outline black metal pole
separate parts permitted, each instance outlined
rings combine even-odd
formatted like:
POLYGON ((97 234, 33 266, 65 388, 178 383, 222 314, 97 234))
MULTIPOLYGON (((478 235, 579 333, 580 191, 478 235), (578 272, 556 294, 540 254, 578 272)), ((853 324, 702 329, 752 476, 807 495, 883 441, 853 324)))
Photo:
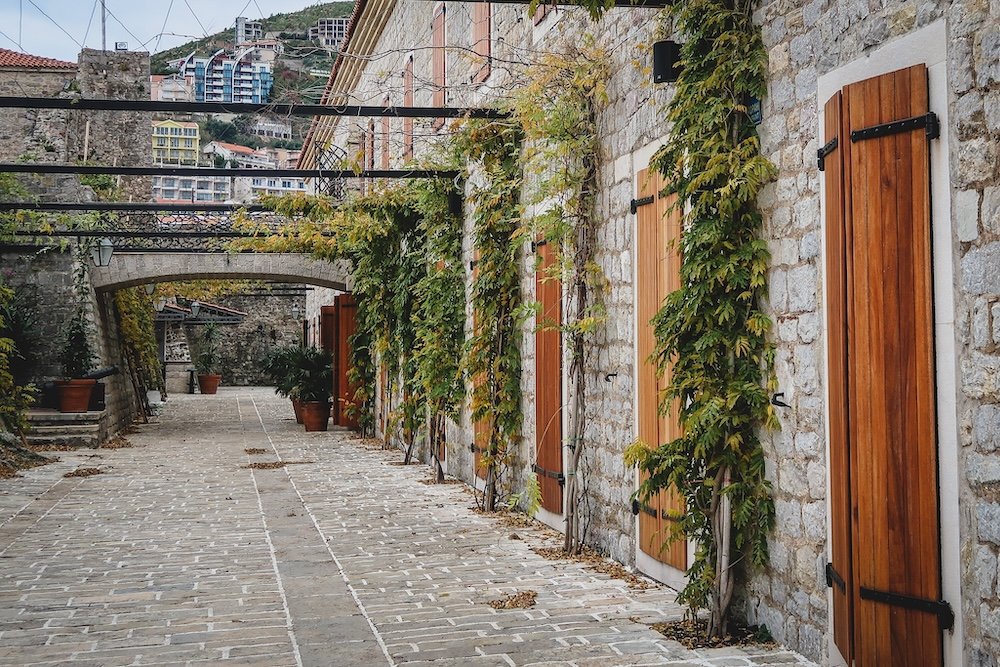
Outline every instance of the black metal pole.
POLYGON ((440 178, 453 179, 461 174, 456 170, 416 169, 373 169, 356 171, 352 170, 224 168, 170 166, 166 165, 144 166, 71 165, 59 164, 15 163, 0 163, 0 173, 45 174, 79 174, 83 175, 102 174, 128 176, 142 176, 155 175, 181 177, 209 177, 213 176, 238 177, 346 178, 376 178, 399 179, 440 178))
POLYGON ((496 109, 433 107, 347 105, 331 106, 316 104, 227 103, 223 102, 191 102, 70 98, 45 98, 14 96, 0 96, 0 108, 25 108, 62 110, 135 111, 148 112, 252 114, 265 113, 280 116, 339 116, 417 118, 459 118, 504 119, 509 117, 508 113, 496 109))

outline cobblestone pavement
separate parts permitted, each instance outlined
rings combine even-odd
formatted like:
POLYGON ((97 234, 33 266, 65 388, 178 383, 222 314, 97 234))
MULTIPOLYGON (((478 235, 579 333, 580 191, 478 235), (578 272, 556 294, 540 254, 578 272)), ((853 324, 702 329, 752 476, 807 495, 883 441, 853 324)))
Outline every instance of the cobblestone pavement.
POLYGON ((0 484, 0 664, 97 666, 170 664, 307 665, 573 665, 776 666, 812 664, 784 649, 736 648, 690 651, 656 633, 645 624, 682 616, 672 591, 662 586, 639 591, 575 562, 545 559, 532 550, 553 540, 543 529, 513 527, 473 511, 472 498, 461 485, 428 485, 425 466, 400 467, 397 452, 384 452, 344 432, 305 434, 290 418, 290 406, 267 389, 223 389, 217 397, 173 396, 162 419, 130 436, 135 448, 59 455, 62 460, 0 484), (488 603, 508 593, 537 591, 537 605, 527 609, 494 610, 488 603), (103 474, 82 478, 61 477, 78 465, 101 467, 103 474), (251 462, 285 461, 285 468, 250 469, 251 462))

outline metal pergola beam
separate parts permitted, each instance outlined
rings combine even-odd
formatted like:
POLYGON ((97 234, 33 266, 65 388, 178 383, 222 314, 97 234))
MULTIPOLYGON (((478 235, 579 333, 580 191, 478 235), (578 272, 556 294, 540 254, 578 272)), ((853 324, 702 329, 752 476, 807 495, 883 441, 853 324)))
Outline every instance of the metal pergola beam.
POLYGON ((141 212, 232 212, 243 210, 250 212, 274 212, 260 204, 214 203, 182 203, 118 202, 32 202, 0 202, 0 212, 10 212, 22 210, 41 211, 93 211, 97 212, 110 211, 141 212))
POLYGON ((412 169, 325 170, 321 169, 274 169, 186 167, 159 165, 153 166, 115 166, 15 163, 0 163, 0 173, 43 174, 71 174, 88 175, 101 174, 127 176, 146 176, 155 175, 181 177, 209 177, 214 176, 237 177, 351 178, 376 178, 399 179, 440 178, 453 179, 459 177, 461 172, 454 170, 412 169))
POLYGON ((216 113, 249 114, 265 113, 281 116, 343 116, 409 118, 458 118, 503 119, 510 117, 508 113, 496 109, 484 108, 469 108, 349 105, 331 106, 316 104, 227 103, 221 102, 190 102, 69 98, 45 98, 14 96, 0 96, 0 108, 24 108, 62 110, 129 111, 176 113, 216 113))
MULTIPOLYGON (((18 230, 12 233, 16 237, 86 238, 134 238, 138 239, 151 238, 197 239, 214 238, 264 238, 264 236, 250 232, 217 231, 147 231, 109 230, 60 230, 42 231, 18 230)), ((324 233, 321 235, 333 237, 332 233, 324 233)))

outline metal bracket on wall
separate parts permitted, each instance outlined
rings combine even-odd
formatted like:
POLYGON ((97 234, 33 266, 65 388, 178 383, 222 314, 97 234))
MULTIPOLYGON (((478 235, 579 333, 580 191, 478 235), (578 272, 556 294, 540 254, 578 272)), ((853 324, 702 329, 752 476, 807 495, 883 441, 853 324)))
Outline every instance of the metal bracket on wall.
POLYGON ((820 171, 824 171, 825 167, 825 158, 833 152, 838 147, 838 138, 835 137, 821 148, 817 152, 817 166, 820 171))
POLYGON ((655 195, 651 195, 636 199, 632 199, 630 203, 630 212, 635 215, 640 207, 654 203, 655 199, 655 195))
POLYGON ((861 599, 933 614, 937 616, 942 630, 951 630, 954 626, 954 613, 949 603, 943 600, 933 600, 862 587, 860 587, 860 595, 861 599))
POLYGON ((856 142, 924 128, 928 139, 937 139, 940 135, 940 125, 937 115, 931 111, 922 115, 851 131, 851 141, 856 142))
POLYGON ((532 472, 556 480, 561 487, 565 482, 565 476, 560 472, 552 471, 541 468, 537 463, 532 465, 532 472))

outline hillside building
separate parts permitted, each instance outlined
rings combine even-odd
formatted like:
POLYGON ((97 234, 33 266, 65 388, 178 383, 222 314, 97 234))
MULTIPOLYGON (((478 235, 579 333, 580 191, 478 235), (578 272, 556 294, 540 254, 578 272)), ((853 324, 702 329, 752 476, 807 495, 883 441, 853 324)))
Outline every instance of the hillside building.
POLYGON ((186 166, 195 166, 199 165, 200 145, 200 130, 198 124, 194 122, 183 122, 170 119, 152 122, 152 141, 153 159, 155 164, 186 166))
POLYGON ((194 85, 192 79, 176 74, 170 75, 150 75, 150 92, 152 101, 185 102, 194 102, 194 85))
POLYGON ((235 19, 235 44, 238 47, 247 43, 256 41, 264 38, 263 26, 261 21, 252 21, 242 16, 235 19))
POLYGON ((319 19, 315 25, 309 28, 308 32, 308 36, 310 40, 318 42, 319 44, 332 50, 337 50, 340 46, 346 33, 347 27, 350 19, 345 17, 343 18, 325 18, 319 19))
POLYGON ((209 57, 199 57, 193 52, 185 58, 171 63, 185 79, 193 81, 194 101, 200 102, 253 103, 268 103, 273 81, 272 67, 269 62, 255 60, 256 49, 252 47, 241 47, 236 52, 218 51, 209 57))

